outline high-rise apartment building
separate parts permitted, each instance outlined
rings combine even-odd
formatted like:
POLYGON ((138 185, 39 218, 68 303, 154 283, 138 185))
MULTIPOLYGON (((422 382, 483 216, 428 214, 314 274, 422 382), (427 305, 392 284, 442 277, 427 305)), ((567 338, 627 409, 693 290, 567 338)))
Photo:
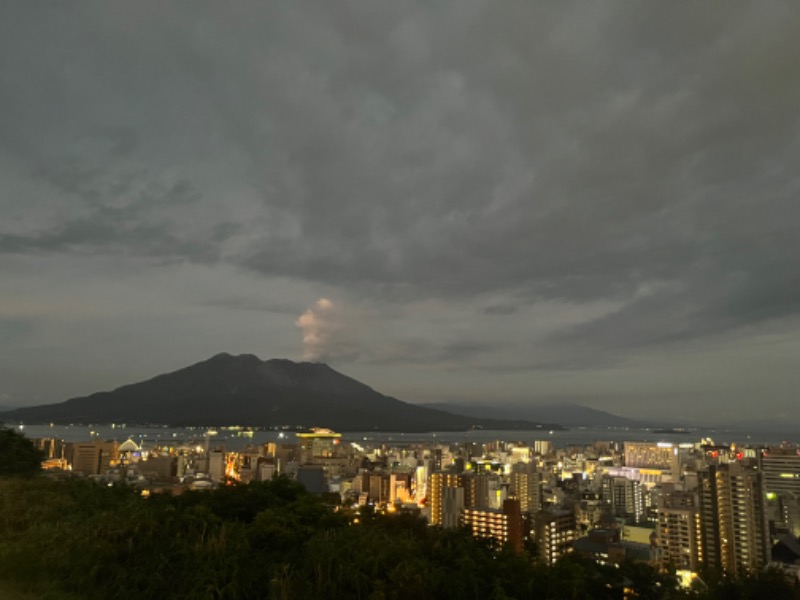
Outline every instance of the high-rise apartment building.
POLYGON ((759 569, 765 566, 769 560, 769 534, 765 511, 765 497, 761 472, 746 469, 740 464, 732 463, 712 466, 698 472, 699 506, 702 524, 701 558, 705 565, 735 576, 759 569))
POLYGON ((638 522, 643 518, 645 509, 643 489, 641 482, 622 477, 616 477, 604 476, 601 485, 601 499, 610 506, 614 515, 628 517, 638 522))
POLYGON ((522 512, 532 514, 541 510, 543 503, 542 480, 542 475, 533 464, 527 463, 517 463, 512 466, 512 471, 510 475, 510 492, 511 496, 519 500, 522 512))
POLYGON ((575 513, 569 510, 560 510, 553 509, 539 511, 534 518, 534 539, 536 543, 539 557, 548 564, 552 565, 565 554, 572 550, 572 544, 577 536, 575 513))
POLYGON ((693 572, 698 572, 702 553, 702 527, 700 515, 696 508, 681 508, 662 506, 657 509, 656 542, 658 553, 658 561, 661 568, 665 570, 687 570, 693 572))
POLYGON ((442 491, 441 526, 445 528, 455 528, 461 526, 463 518, 464 504, 464 488, 460 487, 444 487, 442 491))
POLYGON ((546 456, 552 451, 553 447, 551 440, 535 440, 533 443, 534 454, 542 456, 546 456))
POLYGON ((463 488, 463 504, 464 508, 476 508, 476 482, 474 476, 468 475, 444 472, 435 472, 430 475, 428 486, 428 502, 430 509, 430 514, 429 521, 431 525, 443 525, 442 514, 443 516, 443 493, 446 488, 463 488))
POLYGON ((503 501, 502 509, 463 509, 461 524, 470 528, 474 536, 493 539, 500 545, 508 545, 517 552, 521 552, 523 547, 524 535, 523 519, 520 508, 520 501, 513 499, 507 499, 503 501))

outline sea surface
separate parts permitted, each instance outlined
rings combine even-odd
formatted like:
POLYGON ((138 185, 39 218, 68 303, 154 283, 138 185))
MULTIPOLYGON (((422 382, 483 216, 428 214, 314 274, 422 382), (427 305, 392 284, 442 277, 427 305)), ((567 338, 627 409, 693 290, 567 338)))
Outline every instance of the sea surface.
MULTIPOLYGON (((563 430, 473 430, 465 432, 402 433, 396 432, 346 432, 342 434, 342 442, 354 442, 364 446, 387 444, 398 446, 422 443, 426 444, 483 443, 498 441, 531 443, 537 440, 549 440, 557 449, 575 445, 589 445, 599 441, 629 441, 693 443, 708 437, 718 444, 759 445, 773 445, 783 442, 800 443, 800 432, 749 432, 744 430, 718 429, 694 429, 681 433, 648 429, 624 428, 582 428, 563 430)), ((147 448, 159 445, 178 445, 205 443, 207 433, 211 447, 223 446, 228 450, 240 450, 249 445, 260 445, 268 442, 291 443, 296 439, 294 431, 210 429, 204 428, 183 428, 107 425, 84 426, 72 425, 18 425, 18 431, 31 438, 56 438, 69 442, 80 442, 92 440, 115 440, 121 442, 129 438, 147 448)))

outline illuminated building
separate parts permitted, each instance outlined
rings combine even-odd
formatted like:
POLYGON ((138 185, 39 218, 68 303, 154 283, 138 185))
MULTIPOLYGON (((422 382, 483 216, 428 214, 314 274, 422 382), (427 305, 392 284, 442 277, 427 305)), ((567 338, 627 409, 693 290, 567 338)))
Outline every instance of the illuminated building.
POLYGON ((442 525, 443 503, 443 493, 446 488, 462 488, 464 491, 463 507, 468 508, 475 508, 476 504, 476 482, 474 476, 443 472, 431 473, 428 485, 428 500, 430 508, 430 514, 429 521, 431 525, 442 525))
POLYGON ((427 467, 423 465, 420 465, 416 467, 414 474, 414 486, 416 499, 419 501, 427 497, 428 483, 428 471, 427 467))
POLYGON ((778 494, 790 494, 796 497, 800 497, 800 446, 777 446, 764 450, 761 454, 761 469, 764 474, 764 487, 769 491, 778 494))
POLYGON ((30 441, 40 450, 41 450, 45 459, 64 459, 64 444, 62 440, 55 438, 34 438, 30 441))
POLYGON ((119 445, 117 449, 118 461, 120 465, 130 465, 139 462, 142 457, 142 448, 130 438, 126 440, 126 441, 119 445))
POLYGON ((534 517, 534 538, 538 551, 538 556, 548 564, 551 565, 558 561, 562 556, 571 551, 573 542, 577 536, 576 519, 573 511, 551 509, 539 511, 534 517))
POLYGON ((389 495, 388 502, 393 503, 400 501, 401 502, 409 502, 411 495, 411 475, 408 473, 392 473, 389 477, 389 495))
POLYGON ((442 448, 434 448, 431 454, 431 463, 430 467, 431 471, 436 472, 440 471, 443 467, 443 452, 442 448))
POLYGON ((529 463, 531 458, 531 449, 528 447, 522 446, 512 448, 511 454, 513 463, 529 463))
POLYGON ((793 446, 772 447, 763 451, 760 456, 760 468, 763 474, 765 490, 770 503, 778 505, 778 512, 776 520, 790 530, 795 537, 800 536, 800 448, 793 446))
POLYGON ((103 473, 111 467, 118 459, 118 455, 117 450, 118 446, 117 442, 93 441, 94 442, 76 443, 67 444, 68 461, 71 463, 73 472, 80 473, 84 475, 95 475, 103 473))
POLYGON ((760 472, 748 470, 736 463, 720 465, 713 465, 698 473, 700 512, 702 523, 702 561, 707 567, 715 568, 733 576, 741 575, 764 567, 769 560, 769 534, 765 512, 765 496, 760 472))
POLYGON ((385 503, 389 500, 390 486, 390 481, 389 476, 380 474, 372 474, 368 476, 368 496, 370 501, 374 503, 385 503))
POLYGON ((684 570, 692 572, 698 572, 702 551, 702 529, 700 515, 696 508, 684 508, 660 507, 657 511, 656 544, 658 549, 658 558, 661 568, 665 570, 684 570))
POLYGON ((602 500, 608 504, 615 515, 632 517, 636 521, 640 521, 644 514, 644 499, 642 487, 640 482, 628 479, 624 477, 614 477, 604 476, 602 480, 601 495, 602 500))
POLYGON ((512 466, 512 471, 510 475, 510 494, 520 501, 521 511, 524 513, 534 513, 542 508, 542 474, 536 470, 535 466, 531 464, 519 463, 512 466))
POLYGON ((311 432, 295 433, 300 443, 300 457, 301 463, 306 463, 319 458, 330 458, 334 456, 335 447, 340 443, 341 434, 328 429, 320 428, 314 428, 311 432))
POLYGON ((624 446, 625 466, 667 470, 678 472, 677 465, 678 449, 673 444, 661 442, 656 444, 641 442, 631 442, 625 441, 624 446))
POLYGON ((662 484, 664 479, 664 475, 669 472, 660 469, 633 467, 607 467, 607 474, 614 477, 621 477, 642 483, 649 488, 662 484))
POLYGON ((493 539, 501 546, 508 545, 517 552, 522 552, 524 538, 523 521, 519 501, 514 499, 505 499, 502 509, 490 509, 486 510, 472 509, 464 509, 462 513, 462 524, 470 528, 474 536, 493 539))

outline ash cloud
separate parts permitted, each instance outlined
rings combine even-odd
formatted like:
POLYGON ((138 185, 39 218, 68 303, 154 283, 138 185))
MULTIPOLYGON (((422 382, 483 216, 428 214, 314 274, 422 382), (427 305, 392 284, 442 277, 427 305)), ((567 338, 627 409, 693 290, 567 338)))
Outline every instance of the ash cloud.
POLYGON ((321 297, 295 320, 295 325, 302 330, 303 352, 303 360, 313 362, 331 362, 339 360, 351 360, 355 358, 355 345, 352 335, 346 325, 344 311, 327 298, 321 297))

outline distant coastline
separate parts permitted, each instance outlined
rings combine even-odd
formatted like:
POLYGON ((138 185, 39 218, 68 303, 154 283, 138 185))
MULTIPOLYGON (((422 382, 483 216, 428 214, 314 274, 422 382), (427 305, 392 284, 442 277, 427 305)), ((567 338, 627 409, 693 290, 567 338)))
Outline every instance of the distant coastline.
MULTIPOLYGON (((486 443, 495 441, 520 442, 530 443, 535 440, 548 440, 556 447, 565 448, 572 445, 590 445, 597 442, 619 442, 632 441, 685 443, 689 441, 697 442, 702 438, 710 437, 717 443, 733 443, 753 445, 776 444, 786 441, 800 443, 800 432, 768 432, 717 430, 687 431, 694 436, 687 437, 684 432, 662 434, 649 429, 605 428, 600 427, 565 430, 485 430, 418 432, 342 431, 342 442, 408 445, 424 443, 459 444, 469 442, 486 443)), ((52 425, 24 425, 20 431, 30 438, 55 438, 74 442, 94 439, 123 441, 130 437, 148 447, 161 444, 178 444, 204 438, 207 427, 138 427, 130 424, 123 427, 64 425, 52 425)), ((231 451, 250 445, 293 439, 295 430, 276 431, 272 429, 252 430, 252 436, 242 430, 220 427, 214 427, 213 443, 223 445, 231 451)))
POLYGON ((689 430, 681 428, 662 428, 656 429, 650 430, 654 433, 659 434, 666 434, 687 435, 693 432, 689 430))

